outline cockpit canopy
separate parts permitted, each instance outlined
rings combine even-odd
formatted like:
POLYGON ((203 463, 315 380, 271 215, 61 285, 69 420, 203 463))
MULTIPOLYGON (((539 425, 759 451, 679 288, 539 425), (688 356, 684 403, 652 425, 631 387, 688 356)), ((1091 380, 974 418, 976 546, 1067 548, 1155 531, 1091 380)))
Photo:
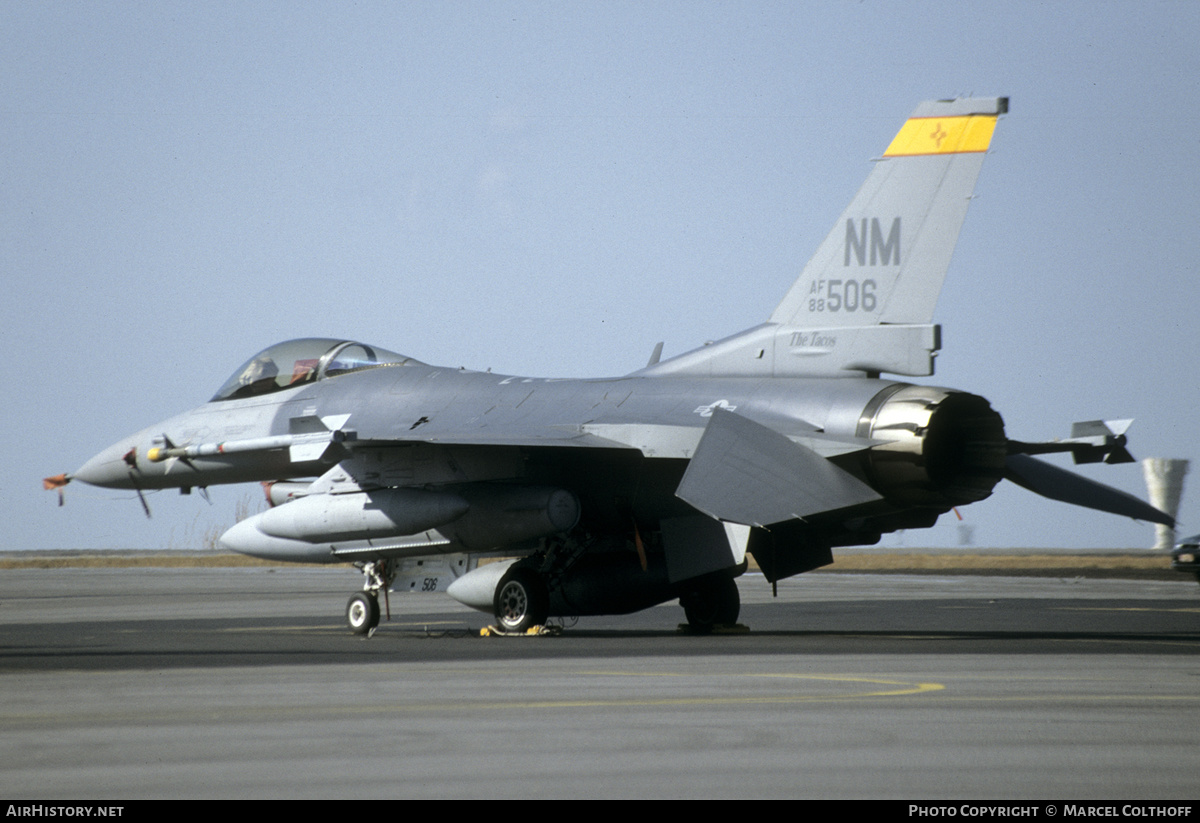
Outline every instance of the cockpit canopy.
POLYGON ((385 366, 397 366, 415 364, 420 362, 390 351, 351 341, 322 338, 301 338, 276 344, 258 353, 239 368, 212 398, 213 402, 264 395, 352 372, 385 366))

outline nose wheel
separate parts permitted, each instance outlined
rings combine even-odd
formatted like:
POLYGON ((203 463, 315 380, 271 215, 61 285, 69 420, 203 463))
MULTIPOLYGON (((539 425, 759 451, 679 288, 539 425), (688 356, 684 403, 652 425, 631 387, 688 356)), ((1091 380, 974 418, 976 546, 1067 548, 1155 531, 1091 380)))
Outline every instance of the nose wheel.
POLYGON ((385 606, 389 606, 388 615, 390 620, 390 607, 388 603, 387 594, 396 575, 397 563, 392 558, 378 561, 370 561, 355 565, 365 574, 364 590, 352 595, 347 603, 346 612, 347 625, 354 634, 367 635, 378 626, 381 616, 379 601, 380 590, 384 593, 385 606))
POLYGON ((346 612, 347 623, 354 634, 367 634, 378 625, 380 618, 380 610, 377 597, 372 592, 362 592, 352 595, 348 602, 346 612))

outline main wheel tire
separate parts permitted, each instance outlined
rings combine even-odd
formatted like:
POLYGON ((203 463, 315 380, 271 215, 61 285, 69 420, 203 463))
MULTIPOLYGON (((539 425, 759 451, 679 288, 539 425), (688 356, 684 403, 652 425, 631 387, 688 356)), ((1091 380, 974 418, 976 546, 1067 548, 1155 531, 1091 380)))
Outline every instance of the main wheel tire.
POLYGON ((736 583, 732 578, 724 578, 708 582, 684 594, 679 600, 685 611, 685 615, 692 630, 698 633, 710 633, 715 626, 724 626, 736 624, 740 611, 740 597, 736 583))
POLYGON ((380 612, 377 598, 368 592, 361 592, 355 594, 349 599, 346 612, 347 622, 352 632, 356 634, 367 634, 378 625, 380 618, 380 612))
POLYGON ((534 570, 526 568, 512 568, 504 575, 496 589, 494 597, 494 613, 500 628, 509 632, 524 632, 535 626, 544 625, 548 616, 548 595, 545 583, 534 570))

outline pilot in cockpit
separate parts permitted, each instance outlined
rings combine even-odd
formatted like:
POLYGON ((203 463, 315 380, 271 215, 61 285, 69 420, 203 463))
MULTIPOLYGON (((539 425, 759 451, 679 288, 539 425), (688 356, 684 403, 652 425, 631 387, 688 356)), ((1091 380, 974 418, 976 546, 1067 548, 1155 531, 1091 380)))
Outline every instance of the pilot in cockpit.
POLYGON ((279 372, 278 367, 272 358, 264 354, 250 361, 238 379, 239 387, 231 396, 238 398, 255 396, 273 391, 279 387, 276 382, 279 372))

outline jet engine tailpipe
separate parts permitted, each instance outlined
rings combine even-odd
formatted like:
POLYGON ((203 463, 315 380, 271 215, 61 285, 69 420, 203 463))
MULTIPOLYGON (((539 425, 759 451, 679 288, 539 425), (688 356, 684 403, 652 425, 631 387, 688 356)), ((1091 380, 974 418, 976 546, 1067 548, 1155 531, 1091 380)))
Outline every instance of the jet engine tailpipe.
POLYGON ((875 396, 863 411, 856 431, 857 436, 885 442, 864 452, 865 470, 870 484, 892 502, 905 505, 949 507, 984 500, 1004 476, 1007 442, 1002 418, 983 397, 951 390, 906 384, 893 384, 875 396))

